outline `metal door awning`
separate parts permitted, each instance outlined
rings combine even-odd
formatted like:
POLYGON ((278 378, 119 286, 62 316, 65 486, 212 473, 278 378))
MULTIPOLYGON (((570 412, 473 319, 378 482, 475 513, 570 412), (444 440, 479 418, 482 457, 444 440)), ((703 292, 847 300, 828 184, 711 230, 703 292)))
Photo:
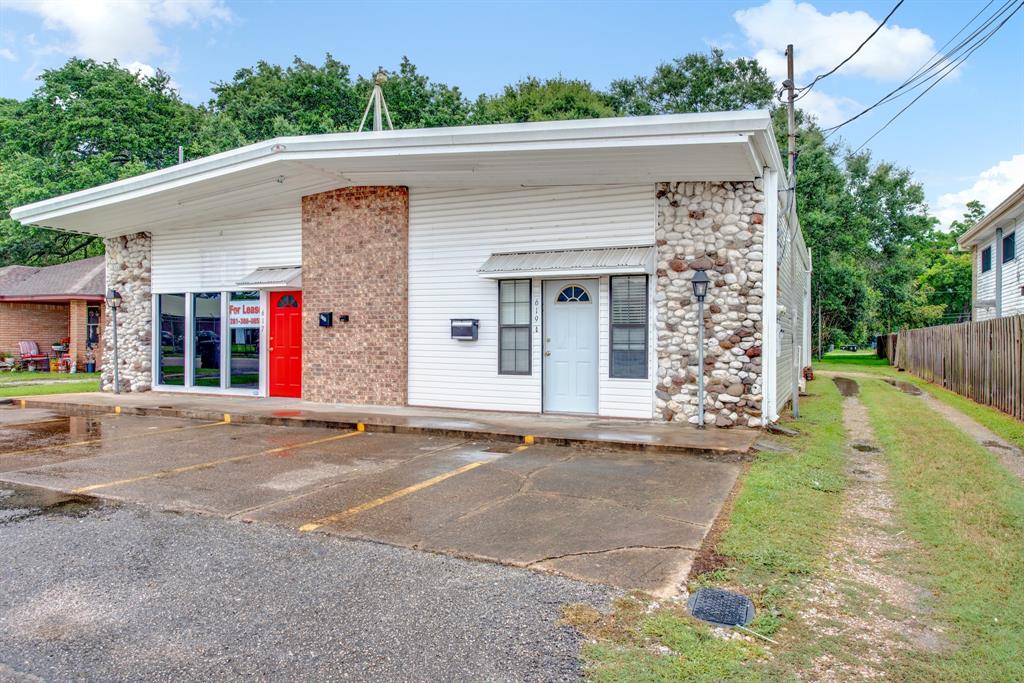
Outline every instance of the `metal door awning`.
POLYGON ((492 254, 477 271, 480 277, 495 279, 513 277, 541 277, 625 274, 654 273, 656 247, 649 245, 636 246, 501 253, 492 254))
POLYGON ((257 289, 284 288, 282 287, 301 288, 302 282, 301 276, 302 272, 301 266, 278 266, 274 267, 262 267, 258 268, 238 282, 237 286, 244 288, 257 289))

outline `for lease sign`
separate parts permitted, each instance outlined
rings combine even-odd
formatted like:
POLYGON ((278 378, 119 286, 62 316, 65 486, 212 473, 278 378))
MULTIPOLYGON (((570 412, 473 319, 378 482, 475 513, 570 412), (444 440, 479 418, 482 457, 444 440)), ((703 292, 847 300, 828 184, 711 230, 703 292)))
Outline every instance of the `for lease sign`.
POLYGON ((259 301, 249 300, 230 300, 228 306, 228 324, 230 328, 254 328, 260 326, 262 315, 262 309, 259 301))

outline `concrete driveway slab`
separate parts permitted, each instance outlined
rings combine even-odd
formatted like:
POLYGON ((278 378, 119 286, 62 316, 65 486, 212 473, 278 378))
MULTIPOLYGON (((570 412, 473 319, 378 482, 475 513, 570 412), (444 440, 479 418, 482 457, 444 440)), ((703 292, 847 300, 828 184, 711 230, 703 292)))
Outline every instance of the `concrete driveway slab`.
POLYGON ((0 425, 0 480, 226 517, 500 563, 557 572, 588 581, 664 594, 676 591, 704 537, 735 482, 742 465, 676 454, 584 450, 552 445, 519 446, 505 441, 468 440, 463 437, 350 431, 326 428, 203 422, 174 418, 119 415, 0 425))

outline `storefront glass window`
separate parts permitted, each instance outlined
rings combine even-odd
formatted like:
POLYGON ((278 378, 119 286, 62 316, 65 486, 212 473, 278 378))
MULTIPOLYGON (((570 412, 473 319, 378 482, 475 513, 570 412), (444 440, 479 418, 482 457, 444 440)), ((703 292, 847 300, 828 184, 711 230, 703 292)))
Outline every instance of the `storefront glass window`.
POLYGON ((185 385, 185 370, 184 366, 186 331, 186 298, 184 294, 161 294, 158 298, 160 333, 158 366, 159 370, 158 383, 164 385, 185 385))
POLYGON ((258 389, 259 383, 260 350, 259 345, 262 314, 259 291, 239 291, 230 293, 228 305, 228 325, 230 338, 229 357, 229 388, 239 388, 258 389))
POLYGON ((220 387, 221 383, 220 367, 221 321, 221 293, 197 293, 193 295, 193 368, 194 386, 203 387, 220 387))

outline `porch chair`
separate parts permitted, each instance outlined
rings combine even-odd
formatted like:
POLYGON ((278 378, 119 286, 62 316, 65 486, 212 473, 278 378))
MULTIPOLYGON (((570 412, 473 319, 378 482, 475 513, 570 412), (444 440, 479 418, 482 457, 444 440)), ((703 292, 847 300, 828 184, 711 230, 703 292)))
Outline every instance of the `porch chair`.
POLYGON ((50 356, 40 352, 38 345, 35 341, 21 341, 18 343, 19 349, 19 356, 18 363, 24 367, 30 367, 34 368, 35 364, 48 362, 50 356))

